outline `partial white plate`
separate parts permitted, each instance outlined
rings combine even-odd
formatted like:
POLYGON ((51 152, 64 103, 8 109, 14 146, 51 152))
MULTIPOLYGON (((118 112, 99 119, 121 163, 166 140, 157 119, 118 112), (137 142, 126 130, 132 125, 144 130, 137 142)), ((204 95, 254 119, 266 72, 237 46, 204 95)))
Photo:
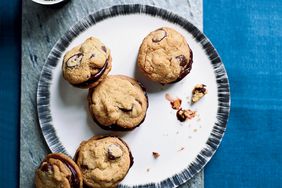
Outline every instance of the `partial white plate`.
POLYGON ((128 143, 134 157, 134 164, 126 177, 121 183, 121 187, 135 186, 146 187, 175 187, 188 180, 203 168, 210 159, 218 147, 225 131, 230 107, 230 100, 228 78, 223 64, 215 49, 206 37, 198 29, 185 19, 163 9, 142 5, 120 5, 99 11, 88 16, 75 25, 59 40, 51 51, 45 64, 39 81, 37 97, 38 112, 40 125, 45 139, 52 152, 62 152, 73 156, 81 141, 86 140, 94 135, 107 134, 118 135, 128 143), (87 100, 87 91, 73 87, 63 79, 61 69, 62 59, 66 51, 81 43, 90 36, 95 36, 111 49, 113 61, 113 67, 110 74, 124 74, 135 78, 146 87, 149 99, 149 106, 145 121, 141 126, 130 132, 111 132, 100 129, 93 121, 88 111, 87 100), (144 37, 150 32, 164 26, 174 28, 185 37, 193 52, 193 63, 191 73, 178 83, 165 86, 154 83, 144 77, 135 65, 139 47, 144 37), (177 120, 176 113, 165 98, 166 93, 182 99, 184 108, 189 108, 197 111, 197 118, 181 123, 177 120), (192 106, 188 104, 193 87, 200 82, 207 85, 208 93, 202 100, 192 106), (151 152, 160 152, 160 158, 154 159, 151 152))

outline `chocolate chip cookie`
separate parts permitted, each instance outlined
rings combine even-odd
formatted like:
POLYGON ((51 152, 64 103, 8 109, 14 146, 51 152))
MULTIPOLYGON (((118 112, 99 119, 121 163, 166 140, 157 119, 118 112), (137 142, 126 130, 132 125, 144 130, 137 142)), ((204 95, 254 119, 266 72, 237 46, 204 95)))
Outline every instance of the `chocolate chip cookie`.
POLYGON ((106 76, 110 72, 112 65, 112 59, 110 54, 110 50, 99 40, 93 37, 90 37, 82 44, 75 47, 66 53, 63 60, 63 64, 62 68, 63 72, 63 77, 71 84, 76 87, 85 88, 89 88, 94 87, 100 83, 106 76))
POLYGON ((36 169, 35 182, 36 188, 56 188, 60 187, 69 188, 82 188, 83 186, 83 180, 82 175, 80 170, 73 160, 63 154, 59 153, 54 153, 46 156, 46 157, 41 163, 37 170, 36 169))
POLYGON ((156 30, 152 32, 144 38, 139 50, 138 59, 138 64, 141 71, 149 78, 154 81, 158 82, 162 84, 174 83, 184 78, 190 71, 192 67, 193 55, 191 50, 184 37, 179 33, 173 29, 168 27, 164 27, 156 30))
POLYGON ((109 188, 116 187, 118 183, 124 179, 130 168, 133 164, 133 158, 129 149, 126 143, 117 137, 107 136, 95 136, 88 140, 81 143, 79 148, 76 150, 75 160, 81 171, 83 175, 84 184, 88 187, 95 188, 109 188))
POLYGON ((131 130, 140 125, 143 121, 145 117, 148 105, 148 101, 146 93, 144 87, 134 79, 126 76, 120 75, 113 76, 109 76, 94 89, 90 89, 88 95, 89 109, 92 116, 95 122, 102 128, 108 130, 117 130, 122 131, 127 130, 131 130))

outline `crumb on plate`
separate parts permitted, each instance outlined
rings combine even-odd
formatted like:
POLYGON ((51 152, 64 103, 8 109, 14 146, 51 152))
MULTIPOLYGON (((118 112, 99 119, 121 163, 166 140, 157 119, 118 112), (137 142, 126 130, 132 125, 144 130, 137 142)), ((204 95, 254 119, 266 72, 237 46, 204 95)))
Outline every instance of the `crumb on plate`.
POLYGON ((157 152, 152 152, 152 154, 155 159, 159 157, 161 155, 157 152))

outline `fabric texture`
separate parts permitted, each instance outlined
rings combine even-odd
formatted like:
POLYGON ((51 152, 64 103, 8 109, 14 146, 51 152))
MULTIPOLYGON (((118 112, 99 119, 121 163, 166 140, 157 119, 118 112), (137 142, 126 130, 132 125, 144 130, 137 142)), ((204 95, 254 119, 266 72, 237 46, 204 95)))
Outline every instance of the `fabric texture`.
POLYGON ((19 119, 20 115, 19 111, 20 103, 20 79, 21 59, 20 61, 21 48, 20 44, 21 38, 20 28, 21 24, 20 19, 21 2, 17 0, 0 2, 0 55, 1 59, 0 64, 0 78, 1 82, 0 93, 0 153, 1 151, 0 160, 0 188, 12 187, 18 187, 19 147, 19 119))
POLYGON ((228 73, 231 89, 231 111, 226 133, 224 137, 221 145, 215 155, 205 169, 205 188, 221 187, 236 188, 240 187, 249 188, 281 187, 282 177, 281 165, 282 163, 281 146, 282 138, 281 134, 282 128, 282 91, 281 87, 282 83, 282 66, 281 62, 282 56, 282 10, 282 0, 266 0, 234 1, 229 0, 209 1, 204 1, 204 32, 210 39, 217 49, 222 58, 228 73))

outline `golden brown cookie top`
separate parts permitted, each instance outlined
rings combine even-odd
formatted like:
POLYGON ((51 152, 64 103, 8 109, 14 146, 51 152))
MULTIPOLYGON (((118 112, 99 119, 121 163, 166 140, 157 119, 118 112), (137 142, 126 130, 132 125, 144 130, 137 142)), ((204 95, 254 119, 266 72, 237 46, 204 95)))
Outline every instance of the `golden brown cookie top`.
POLYGON ((146 94, 138 82, 132 78, 125 76, 119 75, 114 76, 109 76, 101 83, 94 89, 90 89, 89 94, 89 99, 90 111, 95 121, 97 121, 100 125, 104 127, 117 126, 121 128, 128 129, 132 129, 139 125, 143 121, 145 117, 146 111, 148 106, 146 94))
POLYGON ((42 162, 39 167, 36 171, 35 182, 36 188, 55 188, 59 187, 70 188, 82 188, 83 184, 83 181, 82 176, 80 170, 73 160, 63 154, 59 153, 54 153, 46 156, 46 157, 42 162))
POLYGON ((192 52, 189 47, 184 37, 179 33, 173 29, 166 27, 162 27, 152 32, 144 38, 139 50, 138 59, 138 64, 142 72, 152 80, 163 84, 172 83, 180 80, 186 76, 190 72, 192 65, 192 52))
POLYGON ((80 45, 76 46, 65 54, 63 62, 63 74, 64 78, 72 84, 77 85, 85 82, 92 79, 96 76, 98 81, 98 76, 101 76, 111 64, 110 50, 98 39, 93 37, 90 37, 84 42, 80 45))
POLYGON ((125 177, 133 163, 133 159, 130 152, 128 147, 125 142, 120 139, 116 137, 106 136, 93 137, 87 141, 82 142, 76 153, 75 159, 83 175, 84 180, 84 184, 90 187, 96 188, 100 188, 115 187, 125 177))

